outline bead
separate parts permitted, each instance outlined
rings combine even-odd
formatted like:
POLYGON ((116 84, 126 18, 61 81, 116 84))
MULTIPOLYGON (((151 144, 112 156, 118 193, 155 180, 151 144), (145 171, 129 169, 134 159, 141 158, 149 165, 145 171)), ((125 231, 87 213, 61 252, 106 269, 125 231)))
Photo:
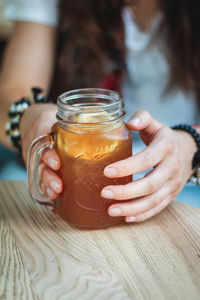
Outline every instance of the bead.
POLYGON ((42 93, 42 89, 35 87, 33 87, 32 90, 34 96, 37 96, 38 94, 42 93))
POLYGON ((13 130, 17 128, 18 128, 18 123, 11 123, 11 128, 9 129, 13 130))
POLYGON ((9 118, 11 118, 17 115, 19 113, 15 112, 11 112, 11 110, 8 115, 9 115, 9 118))
POLYGON ((196 185, 197 181, 197 177, 191 176, 190 180, 189 180, 191 183, 196 185))
POLYGON ((38 95, 42 93, 42 89, 35 87, 33 88, 32 89, 32 95, 28 98, 22 98, 18 101, 11 105, 10 110, 8 114, 10 120, 5 126, 6 133, 9 139, 13 144, 15 147, 21 151, 21 139, 19 129, 19 125, 20 119, 23 114, 31 104, 38 103, 44 103, 53 102, 51 101, 50 101, 46 98, 38 95))
POLYGON ((19 104, 17 106, 17 112, 20 112, 22 110, 22 106, 23 105, 19 104))
POLYGON ((19 137, 20 135, 20 133, 18 129, 16 129, 12 132, 12 136, 15 137, 19 137))
POLYGON ((18 115, 13 118, 12 119, 12 123, 18 123, 19 121, 19 115, 18 115))
POLYGON ((14 104, 12 104, 10 108, 10 112, 13 112, 11 113, 16 112, 16 105, 14 104))
POLYGON ((11 126, 11 125, 8 121, 5 126, 6 130, 10 130, 11 126))
POLYGON ((22 105, 23 110, 25 110, 29 107, 28 103, 24 102, 22 105))

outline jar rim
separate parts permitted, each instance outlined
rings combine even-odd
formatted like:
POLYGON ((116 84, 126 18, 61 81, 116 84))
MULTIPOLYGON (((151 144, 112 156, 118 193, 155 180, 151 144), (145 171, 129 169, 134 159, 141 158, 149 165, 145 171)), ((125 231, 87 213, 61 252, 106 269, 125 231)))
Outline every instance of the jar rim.
MULTIPOLYGON (((63 100, 67 98, 67 101, 74 100, 78 98, 87 98, 96 96, 97 97, 103 99, 107 99, 112 101, 112 103, 105 104, 103 105, 104 109, 109 108, 119 103, 123 102, 123 98, 121 94, 119 92, 112 90, 108 89, 94 88, 84 88, 80 89, 77 89, 68 91, 61 94, 57 99, 57 105, 62 108, 65 109, 69 110, 76 111, 80 110, 80 106, 76 106, 70 105, 65 101, 63 100)), ((95 106, 93 107, 97 107, 97 105, 95 106)))
POLYGON ((68 126, 77 126, 90 127, 95 125, 102 126, 108 126, 114 122, 119 121, 125 117, 123 98, 121 94, 116 91, 106 89, 96 88, 85 88, 81 89, 71 90, 62 94, 58 98, 57 105, 58 107, 57 118, 60 123, 67 123, 68 126), (91 116, 95 114, 102 114, 106 113, 110 115, 108 119, 97 120, 94 118, 93 120, 81 122, 81 119, 78 123, 74 118, 77 115, 82 115, 91 116))

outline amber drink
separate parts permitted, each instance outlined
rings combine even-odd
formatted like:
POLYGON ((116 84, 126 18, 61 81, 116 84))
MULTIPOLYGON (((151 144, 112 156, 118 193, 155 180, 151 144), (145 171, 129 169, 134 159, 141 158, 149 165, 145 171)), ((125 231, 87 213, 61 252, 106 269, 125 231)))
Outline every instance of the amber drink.
POLYGON ((105 177, 103 173, 104 167, 112 163, 123 159, 132 156, 132 141, 131 134, 123 121, 124 116, 123 105, 123 101, 121 95, 113 91, 98 89, 84 89, 67 92, 58 98, 58 108, 57 119, 58 121, 54 127, 54 146, 60 157, 62 166, 58 173, 62 179, 64 188, 62 193, 55 203, 54 207, 56 212, 65 220, 76 227, 83 228, 101 228, 121 223, 124 218, 118 217, 112 217, 108 215, 108 207, 117 201, 106 199, 101 197, 101 192, 104 187, 108 185, 126 184, 132 181, 132 176, 112 179, 105 177))

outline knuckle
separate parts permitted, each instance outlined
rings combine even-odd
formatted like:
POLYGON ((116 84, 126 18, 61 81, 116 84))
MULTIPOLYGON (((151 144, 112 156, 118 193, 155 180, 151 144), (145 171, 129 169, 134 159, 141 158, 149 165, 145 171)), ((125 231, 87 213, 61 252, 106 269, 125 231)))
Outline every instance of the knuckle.
POLYGON ((145 213, 143 213, 136 216, 136 222, 142 222, 146 220, 146 216, 145 213))
POLYGON ((131 204, 126 205, 128 204, 124 205, 122 205, 121 208, 123 217, 124 216, 132 216, 134 213, 133 205, 131 204))
POLYGON ((152 117, 151 116, 149 112, 145 110, 140 110, 139 112, 144 119, 148 120, 152 117))
POLYGON ((121 199, 126 199, 128 197, 128 193, 127 188, 126 186, 121 186, 121 187, 118 193, 121 199))
POLYGON ((174 151, 174 146, 172 142, 173 141, 169 141, 169 140, 165 142, 165 146, 166 152, 168 155, 172 154, 174 151))
POLYGON ((156 189, 156 185, 157 187, 155 180, 152 178, 151 178, 146 185, 146 192, 149 194, 155 191, 156 189))
POLYGON ((179 171, 180 167, 180 162, 178 158, 174 158, 172 166, 173 166, 173 172, 177 173, 179 171))
POLYGON ((150 152, 146 152, 144 157, 144 161, 145 161, 146 168, 148 168, 148 169, 152 167, 153 161, 152 154, 150 152))
POLYGON ((116 187, 116 191, 114 193, 117 197, 117 199, 122 200, 131 199, 131 190, 129 184, 125 184, 127 185, 124 185, 116 187))
POLYGON ((161 201, 160 197, 158 195, 154 195, 152 203, 153 203, 152 208, 153 208, 159 205, 161 201))

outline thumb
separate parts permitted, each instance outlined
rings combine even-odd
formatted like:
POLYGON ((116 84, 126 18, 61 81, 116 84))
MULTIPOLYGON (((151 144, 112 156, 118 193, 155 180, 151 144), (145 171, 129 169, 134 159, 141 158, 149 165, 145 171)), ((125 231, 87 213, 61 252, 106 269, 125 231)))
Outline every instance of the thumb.
POLYGON ((128 129, 140 131, 140 133, 146 135, 144 136, 150 137, 154 136, 158 130, 160 130, 163 126, 164 125, 152 118, 152 117, 148 112, 144 110, 140 110, 135 113, 127 123, 127 126, 130 128, 128 129))

